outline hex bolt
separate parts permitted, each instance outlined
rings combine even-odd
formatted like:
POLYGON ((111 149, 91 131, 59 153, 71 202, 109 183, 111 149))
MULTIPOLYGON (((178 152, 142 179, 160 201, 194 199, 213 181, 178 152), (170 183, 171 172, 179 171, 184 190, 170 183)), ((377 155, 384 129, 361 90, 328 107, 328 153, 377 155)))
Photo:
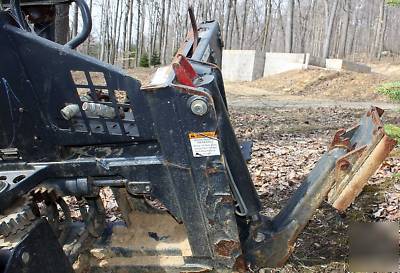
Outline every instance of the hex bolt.
POLYGON ((192 113, 199 116, 203 116, 208 112, 208 108, 207 101, 204 99, 200 97, 198 98, 196 98, 191 101, 190 106, 192 113))
POLYGON ((28 252, 23 252, 21 256, 21 259, 24 264, 28 264, 29 260, 30 260, 30 256, 28 252))

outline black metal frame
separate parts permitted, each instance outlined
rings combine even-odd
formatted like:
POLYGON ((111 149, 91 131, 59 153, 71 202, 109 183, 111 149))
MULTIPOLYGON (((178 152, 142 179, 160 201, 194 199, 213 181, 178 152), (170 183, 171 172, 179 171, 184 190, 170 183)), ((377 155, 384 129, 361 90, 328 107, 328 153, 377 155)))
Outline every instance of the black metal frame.
MULTIPOLYGON (((11 147, 15 153, 0 160, 0 176, 6 177, 7 186, 0 194, 0 208, 2 212, 23 194, 44 183, 66 183, 70 179, 90 178, 93 182, 106 179, 120 187, 120 181, 147 181, 151 187, 151 196, 159 200, 178 221, 185 224, 193 254, 189 259, 218 268, 215 264, 222 264, 224 268, 232 268, 241 253, 238 230, 236 225, 234 201, 231 197, 230 180, 226 167, 226 161, 250 216, 258 213, 260 204, 227 115, 221 72, 216 66, 198 61, 194 58, 191 63, 203 81, 201 85, 191 88, 179 84, 175 79, 165 82, 160 86, 151 86, 140 89, 140 83, 113 67, 20 29, 8 13, 2 12, 0 16, 0 50, 7 53, 0 56, 1 65, 0 120, 1 133, 0 144, 3 154, 11 147), (188 136, 189 132, 209 132, 217 132, 221 144, 222 156, 193 158, 188 136), (88 90, 94 102, 114 108, 118 112, 122 109, 126 110, 124 119, 118 115, 112 119, 88 116, 82 108, 83 102, 78 94, 81 89, 88 90), (209 112, 204 116, 200 117, 193 114, 188 106, 188 100, 194 95, 206 98, 209 102, 209 112), (72 104, 79 105, 79 114, 71 120, 65 120, 59 111, 64 107, 72 104), (101 102, 95 92, 100 89, 108 93, 111 101, 101 102), (101 86, 94 84, 93 73, 104 76, 105 84, 101 86), (115 92, 122 92, 129 98, 129 102, 118 102, 115 92), (225 241, 236 247, 219 254, 217 246, 224 248, 225 241), (74 73, 84 75, 84 84, 74 82, 74 73)), ((218 25, 214 21, 201 25, 203 32, 196 54, 207 49, 203 45, 210 45, 210 54, 205 61, 214 60, 220 63, 221 54, 218 25)))

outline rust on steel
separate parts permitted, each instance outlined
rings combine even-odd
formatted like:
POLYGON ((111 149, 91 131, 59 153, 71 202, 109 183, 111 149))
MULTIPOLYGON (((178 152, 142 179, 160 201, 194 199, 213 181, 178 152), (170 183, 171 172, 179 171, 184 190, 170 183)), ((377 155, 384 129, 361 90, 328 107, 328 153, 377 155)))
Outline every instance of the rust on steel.
POLYGON ((193 8, 191 5, 188 10, 191 23, 193 35, 193 43, 192 52, 194 52, 196 50, 198 41, 199 34, 198 33, 198 29, 195 16, 194 13, 193 8))
POLYGON ((348 149, 350 149, 350 139, 348 138, 343 138, 343 137, 346 132, 346 130, 344 129, 339 129, 335 134, 331 143, 329 147, 329 150, 331 150, 335 148, 342 147, 348 149))
POLYGON ((219 242, 215 244, 215 250, 217 254, 217 255, 225 257, 231 257, 233 252, 234 252, 241 249, 241 246, 239 242, 231 240, 220 240, 219 242))
POLYGON ((377 170, 381 164, 383 160, 387 157, 396 144, 396 141, 392 139, 385 135, 379 142, 375 149, 371 153, 355 173, 353 177, 349 181, 345 187, 337 197, 329 200, 333 207, 340 211, 344 211, 355 199, 361 192, 363 188, 366 184, 368 182, 368 178, 372 176, 377 170))
MULTIPOLYGON (((364 146, 358 148, 351 151, 342 157, 336 162, 335 173, 335 181, 328 195, 328 203, 338 210, 343 211, 348 208, 358 195, 359 195, 371 176, 378 170, 381 164, 393 149, 397 142, 386 135, 383 128, 383 124, 380 118, 384 111, 374 106, 367 114, 366 124, 370 127, 371 132, 370 139, 366 142, 364 146)), ((342 145, 340 138, 347 133, 339 131, 332 142, 331 147, 340 146, 342 145)), ((357 125, 354 130, 358 129, 362 125, 357 125)))

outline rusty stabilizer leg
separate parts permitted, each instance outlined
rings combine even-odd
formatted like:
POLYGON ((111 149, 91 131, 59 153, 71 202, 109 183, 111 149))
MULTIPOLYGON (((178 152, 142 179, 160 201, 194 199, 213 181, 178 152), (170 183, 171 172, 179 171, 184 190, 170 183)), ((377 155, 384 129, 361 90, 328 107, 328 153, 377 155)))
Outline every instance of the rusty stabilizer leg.
POLYGON ((315 167, 289 201, 287 205, 277 216, 272 219, 263 218, 250 228, 247 238, 244 243, 244 248, 247 260, 256 268, 282 266, 293 251, 295 241, 321 203, 328 197, 328 202, 337 209, 343 211, 350 205, 362 190, 370 176, 374 174, 382 162, 394 147, 396 142, 385 135, 380 117, 384 113, 381 109, 373 107, 361 120, 359 125, 349 130, 338 130, 328 150, 317 163, 315 167))

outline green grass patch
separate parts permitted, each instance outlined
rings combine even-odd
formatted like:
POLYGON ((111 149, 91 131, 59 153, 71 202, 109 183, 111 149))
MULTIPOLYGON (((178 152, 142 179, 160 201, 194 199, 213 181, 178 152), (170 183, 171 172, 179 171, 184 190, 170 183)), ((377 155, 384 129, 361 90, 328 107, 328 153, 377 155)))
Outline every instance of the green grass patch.
POLYGON ((400 0, 386 0, 386 2, 388 5, 395 6, 399 6, 400 4, 400 0))
POLYGON ((384 128, 387 135, 392 138, 397 140, 400 144, 400 127, 397 126, 392 124, 386 124, 384 128))
POLYGON ((387 96, 393 100, 398 101, 400 101, 400 81, 394 81, 396 82, 391 82, 385 83, 381 85, 377 88, 378 93, 382 94, 387 96))

